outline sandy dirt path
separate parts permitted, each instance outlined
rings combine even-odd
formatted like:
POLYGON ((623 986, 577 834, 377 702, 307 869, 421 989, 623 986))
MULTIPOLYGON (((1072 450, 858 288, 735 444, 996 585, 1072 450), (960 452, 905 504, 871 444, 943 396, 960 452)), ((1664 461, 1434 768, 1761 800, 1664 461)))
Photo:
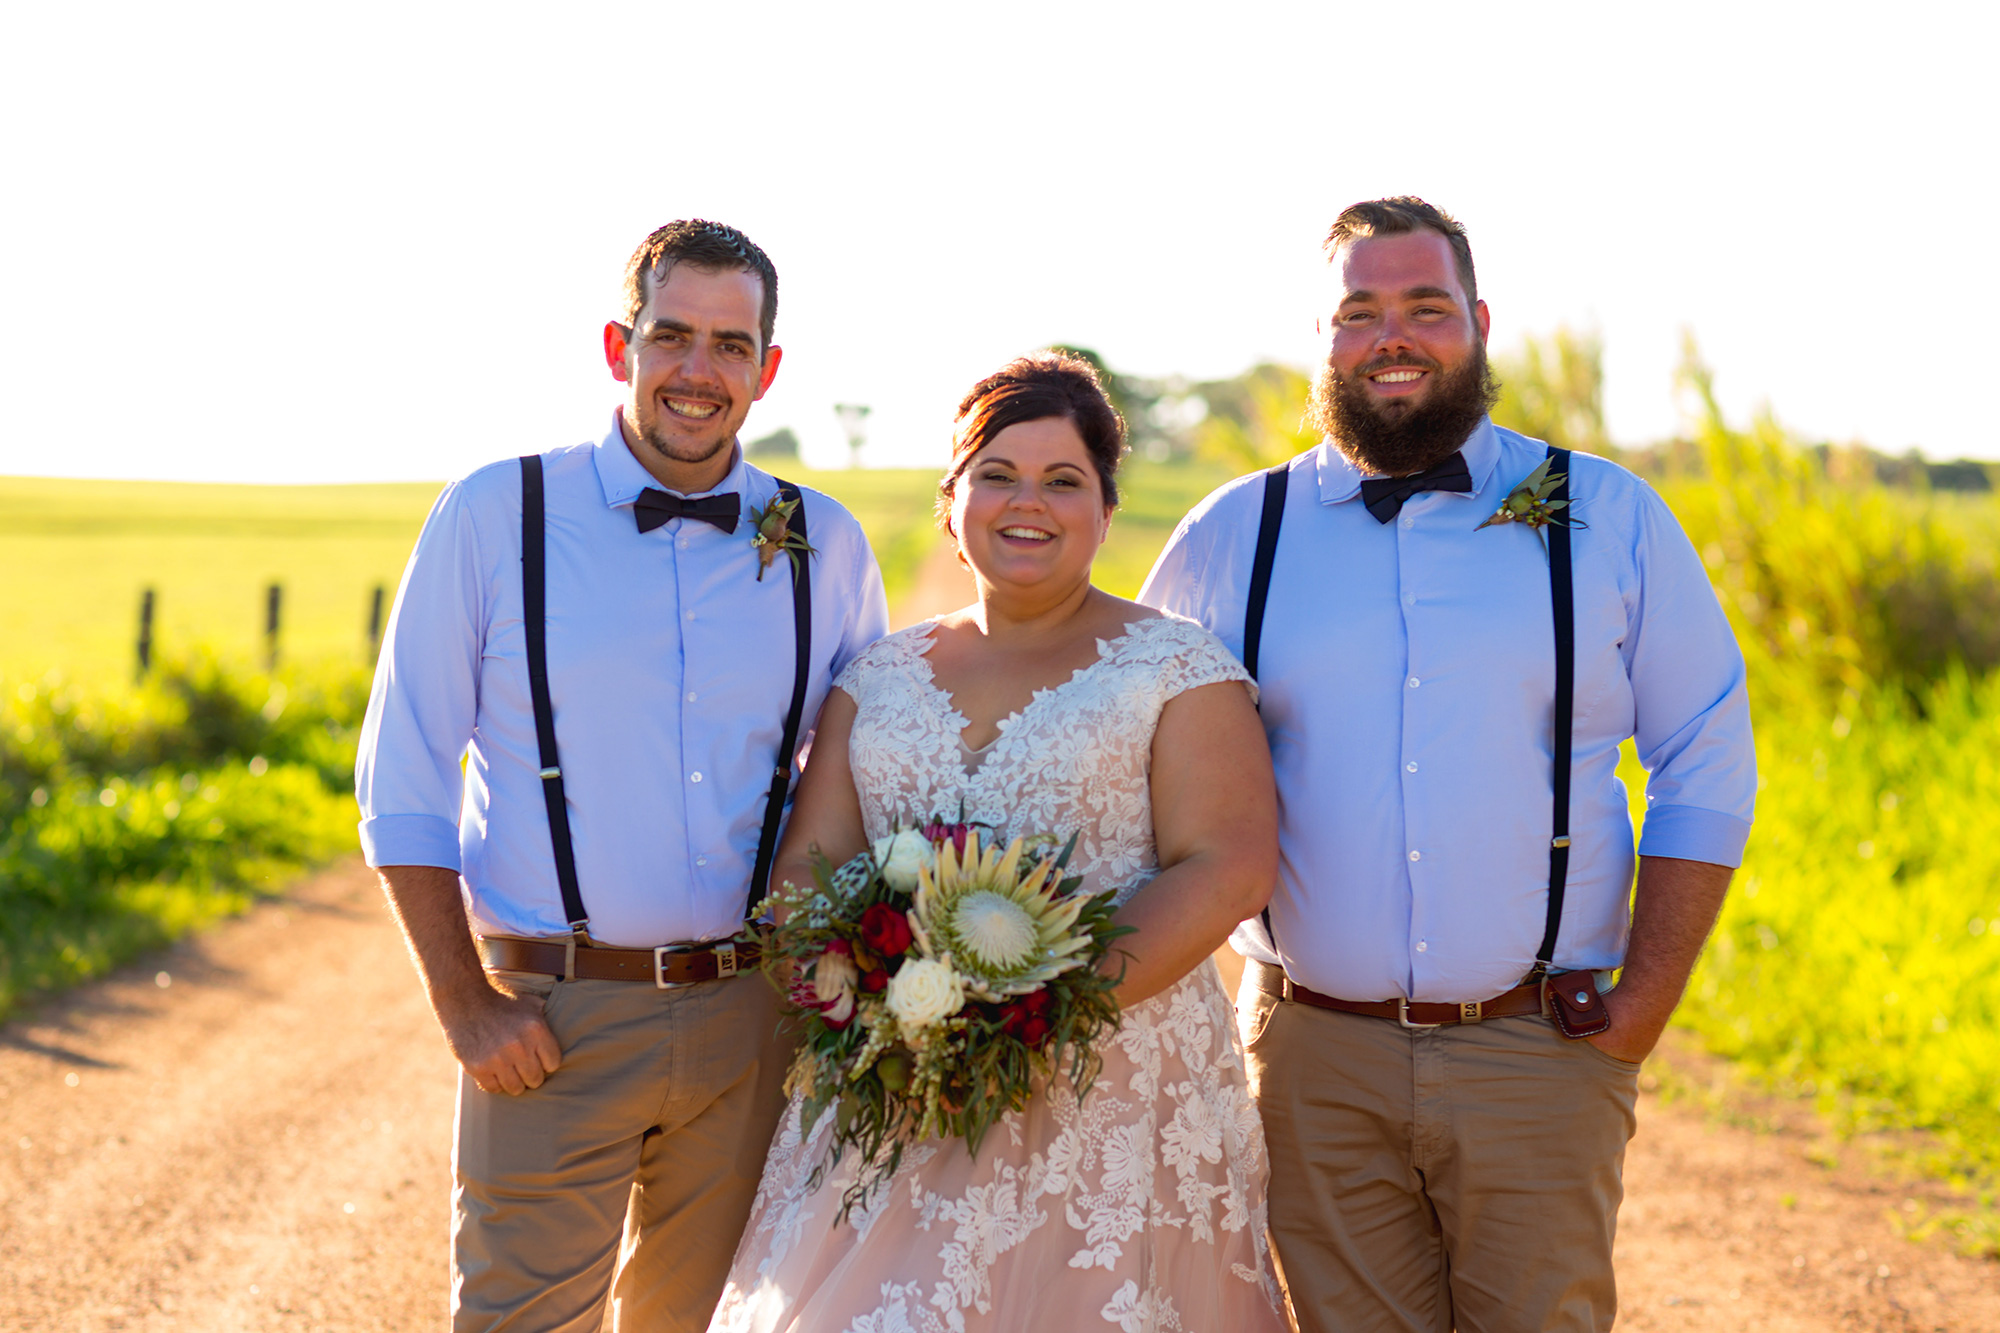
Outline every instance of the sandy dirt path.
MULTIPOLYGON (((452 1069, 368 872, 350 861, 308 880, 290 897, 53 1003, 0 1031, 0 1330, 31 1332, 440 1329, 444 1325, 452 1069)), ((1899 1239, 1894 1220, 1907 1199, 1931 1194, 1809 1161, 1810 1129, 1755 1134, 1647 1093, 1631 1155, 1619 1259, 1626 1311, 1620 1326, 1637 1330, 2000 1330, 2000 1266, 1899 1239)))

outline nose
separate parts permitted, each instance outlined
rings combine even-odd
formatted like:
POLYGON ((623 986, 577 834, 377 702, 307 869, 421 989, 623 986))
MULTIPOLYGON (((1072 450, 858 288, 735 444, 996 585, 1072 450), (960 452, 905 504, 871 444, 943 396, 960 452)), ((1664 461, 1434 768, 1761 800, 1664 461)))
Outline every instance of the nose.
POLYGON ((696 338, 691 340, 691 344, 681 363, 681 375, 686 379, 707 381, 715 379, 715 363, 712 351, 704 339, 696 338))
POLYGON ((1389 352, 1407 349, 1413 346, 1409 331, 1410 326, 1401 312, 1393 310, 1384 311, 1376 329, 1374 347, 1377 352, 1389 352))

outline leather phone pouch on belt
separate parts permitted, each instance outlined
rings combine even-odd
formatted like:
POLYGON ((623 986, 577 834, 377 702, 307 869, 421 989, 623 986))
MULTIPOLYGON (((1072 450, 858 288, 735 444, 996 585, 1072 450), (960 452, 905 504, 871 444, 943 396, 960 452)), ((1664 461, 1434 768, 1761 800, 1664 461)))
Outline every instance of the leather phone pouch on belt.
POLYGON ((1597 988, 1594 974, 1588 971, 1579 971, 1545 978, 1542 984, 1545 1009, 1564 1038, 1575 1040, 1607 1032, 1611 1026, 1611 1017, 1597 988))

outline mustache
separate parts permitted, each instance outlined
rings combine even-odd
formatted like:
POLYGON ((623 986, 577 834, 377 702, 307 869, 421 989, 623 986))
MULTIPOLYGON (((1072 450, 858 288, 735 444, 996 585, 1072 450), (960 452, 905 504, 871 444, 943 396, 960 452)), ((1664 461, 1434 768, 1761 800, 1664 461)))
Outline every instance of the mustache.
POLYGON ((1441 363, 1414 353, 1402 353, 1376 358, 1357 367, 1351 378, 1362 378, 1390 368, 1413 368, 1433 372, 1441 369, 1441 363))

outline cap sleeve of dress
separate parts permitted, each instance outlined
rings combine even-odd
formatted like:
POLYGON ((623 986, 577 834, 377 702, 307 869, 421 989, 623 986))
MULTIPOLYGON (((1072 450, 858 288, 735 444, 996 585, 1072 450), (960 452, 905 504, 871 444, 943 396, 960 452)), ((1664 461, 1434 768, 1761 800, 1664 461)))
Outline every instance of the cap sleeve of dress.
POLYGON ((1211 632, 1194 622, 1168 614, 1146 624, 1147 654, 1159 664, 1159 697, 1162 704, 1181 693, 1207 685, 1232 681, 1244 683, 1254 705, 1259 698, 1256 682, 1237 659, 1211 632))
POLYGON ((878 639, 850 662, 834 680, 833 686, 849 695, 859 707, 864 705, 886 677, 906 674, 910 669, 912 659, 920 655, 927 642, 927 633, 932 627, 926 623, 878 639))

